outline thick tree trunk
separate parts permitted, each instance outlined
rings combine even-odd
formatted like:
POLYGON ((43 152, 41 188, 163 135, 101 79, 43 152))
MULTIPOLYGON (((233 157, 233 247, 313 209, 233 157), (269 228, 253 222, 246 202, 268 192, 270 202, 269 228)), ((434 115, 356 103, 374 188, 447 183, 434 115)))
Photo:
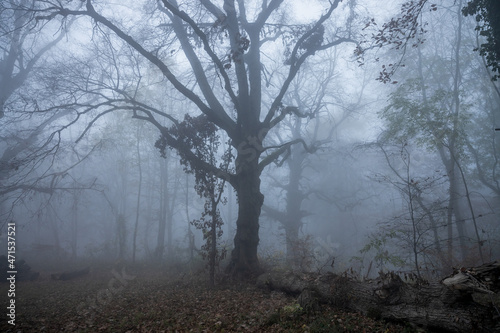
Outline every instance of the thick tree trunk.
POLYGON ((485 303, 476 301, 478 292, 498 293, 500 285, 497 281, 500 275, 500 264, 495 262, 474 269, 464 270, 440 282, 426 283, 415 281, 411 283, 404 282, 399 276, 393 273, 382 274, 375 280, 358 281, 344 274, 340 276, 329 273, 322 275, 313 274, 299 275, 291 272, 283 273, 267 273, 260 276, 257 281, 258 286, 282 291, 296 295, 300 295, 298 299, 302 307, 323 302, 378 318, 415 324, 423 327, 441 332, 492 332, 500 329, 499 317, 494 307, 485 303), (477 288, 476 281, 486 280, 477 288))
POLYGON ((116 220, 116 225, 117 229, 116 234, 118 249, 118 259, 120 260, 124 260, 125 258, 127 241, 126 240, 127 236, 126 225, 126 221, 124 216, 125 215, 121 213, 117 215, 116 220))
MULTIPOLYGON (((299 230, 302 225, 301 207, 304 196, 301 192, 300 185, 300 180, 302 176, 302 165, 305 155, 302 146, 295 145, 291 147, 291 155, 287 161, 289 169, 289 182, 287 186, 287 194, 286 219, 282 222, 285 228, 286 236, 286 261, 289 266, 299 265, 300 268, 304 269, 303 265, 304 263, 299 252, 299 230)), ((301 138, 301 131, 302 119, 298 116, 292 129, 294 141, 301 138)))
POLYGON ((299 229, 301 224, 300 222, 300 218, 294 218, 285 226, 286 248, 286 262, 289 267, 293 267, 295 265, 299 264, 299 267, 302 262, 300 253, 299 242, 299 229))
POLYGON ((235 187, 238 199, 238 209, 237 228, 234 240, 234 248, 231 254, 231 260, 227 269, 229 273, 236 277, 245 277, 254 276, 259 273, 260 269, 257 253, 259 238, 259 218, 264 200, 264 196, 260 191, 260 173, 257 162, 258 158, 249 159, 247 155, 237 157, 237 170, 235 180, 232 185, 235 187))

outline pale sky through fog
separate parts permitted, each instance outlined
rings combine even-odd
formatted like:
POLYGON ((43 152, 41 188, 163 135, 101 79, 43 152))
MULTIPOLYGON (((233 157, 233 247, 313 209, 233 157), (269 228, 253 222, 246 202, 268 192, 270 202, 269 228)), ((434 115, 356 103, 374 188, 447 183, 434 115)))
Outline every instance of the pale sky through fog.
POLYGON ((321 6, 317 1, 293 1, 292 4, 294 8, 293 12, 297 19, 301 21, 308 22, 318 19, 323 13, 325 7, 321 6))

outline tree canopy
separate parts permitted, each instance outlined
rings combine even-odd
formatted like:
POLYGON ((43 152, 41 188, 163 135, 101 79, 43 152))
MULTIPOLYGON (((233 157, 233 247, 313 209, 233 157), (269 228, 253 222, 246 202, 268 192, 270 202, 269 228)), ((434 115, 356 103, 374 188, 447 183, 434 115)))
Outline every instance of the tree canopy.
POLYGON ((481 56, 485 56, 487 65, 491 68, 494 73, 492 79, 497 80, 500 76, 500 2, 496 0, 473 0, 468 2, 462 11, 465 16, 474 15, 477 23, 476 29, 480 35, 486 37, 486 42, 480 44, 476 50, 478 50, 481 56))

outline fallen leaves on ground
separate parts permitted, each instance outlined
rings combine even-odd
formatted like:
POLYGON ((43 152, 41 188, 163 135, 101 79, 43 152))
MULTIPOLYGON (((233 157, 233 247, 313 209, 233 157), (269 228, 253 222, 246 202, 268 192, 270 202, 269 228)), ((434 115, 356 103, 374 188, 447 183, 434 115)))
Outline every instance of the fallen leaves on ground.
MULTIPOLYGON (((173 275, 163 271, 140 270, 136 268, 127 273, 134 277, 120 284, 110 270, 96 270, 88 276, 68 281, 54 281, 47 278, 32 282, 19 282, 16 286, 16 326, 9 325, 4 319, 0 326, 0 331, 5 332, 267 332, 392 332, 412 331, 409 328, 374 320, 355 313, 349 313, 324 305, 320 311, 313 313, 306 313, 300 309, 295 298, 281 293, 258 289, 251 284, 239 283, 227 283, 209 289, 203 274, 192 275, 188 274, 173 275)), ((0 290, 1 295, 7 295, 8 286, 2 283, 0 290)), ((6 308, 6 296, 1 307, 6 308)))

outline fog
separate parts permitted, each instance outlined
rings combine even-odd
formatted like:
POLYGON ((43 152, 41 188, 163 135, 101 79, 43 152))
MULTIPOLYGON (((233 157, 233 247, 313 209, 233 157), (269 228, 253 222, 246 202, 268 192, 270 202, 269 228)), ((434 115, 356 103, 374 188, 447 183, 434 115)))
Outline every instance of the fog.
MULTIPOLYGON (((288 1, 272 12, 258 35, 249 24, 240 26, 239 40, 232 40, 231 11, 214 0, 224 11, 217 20, 216 10, 187 0, 179 3, 201 30, 175 16, 180 14, 149 1, 94 4, 93 13, 78 1, 68 2, 68 16, 62 16, 60 7, 40 5, 39 12, 25 11, 20 17, 7 7, 2 10, 1 60, 2 114, 0 121, 0 253, 7 255, 9 222, 15 224, 15 256, 43 273, 117 262, 142 263, 177 271, 200 270, 208 276, 212 262, 218 275, 282 267, 299 271, 340 273, 350 269, 365 278, 376 276, 379 271, 413 272, 430 279, 449 274, 452 268, 497 260, 500 253, 500 166, 498 162, 500 150, 500 122, 498 84, 475 49, 482 40, 475 30, 475 19, 461 15, 458 3, 451 1, 438 2, 436 12, 426 7, 420 15, 425 29, 401 47, 378 44, 373 37, 390 17, 399 16, 399 8, 372 1, 342 2, 318 28, 311 23, 328 14, 329 3, 318 0, 307 15, 300 13, 308 9, 288 1), (309 28, 317 38, 316 45, 297 44, 309 28), (387 84, 379 81, 380 74, 397 67, 387 84), (355 57, 355 47, 365 49, 361 57, 355 57), (254 159, 258 173, 248 169, 254 159), (260 212, 257 226, 250 218, 260 212), (257 229, 258 239, 247 232, 257 229), (378 25, 368 24, 373 16, 378 25), (257 174, 255 183, 246 182, 257 174)), ((263 8, 249 0, 246 21, 254 22, 263 8)), ((242 20, 242 7, 237 7, 238 19, 242 20)))

